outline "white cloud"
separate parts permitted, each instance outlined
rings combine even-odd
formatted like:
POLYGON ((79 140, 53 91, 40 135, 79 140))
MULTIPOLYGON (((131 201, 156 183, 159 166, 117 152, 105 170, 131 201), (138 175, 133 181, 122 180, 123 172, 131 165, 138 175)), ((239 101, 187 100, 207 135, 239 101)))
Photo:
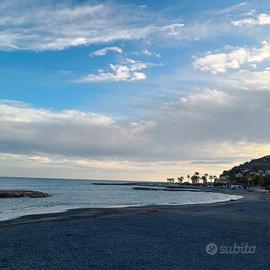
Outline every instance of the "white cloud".
POLYGON ((152 57, 161 58, 161 55, 158 53, 151 51, 147 49, 146 49, 142 51, 142 54, 146 56, 152 57))
POLYGON ((122 48, 113 46, 114 47, 106 47, 99 50, 97 50, 91 53, 90 56, 105 56, 108 52, 112 52, 116 53, 121 54, 123 53, 123 49, 122 48))
POLYGON ((109 125, 113 123, 113 119, 107 116, 96 114, 94 113, 84 112, 76 110, 64 110, 60 112, 56 113, 52 111, 43 109, 36 109, 23 103, 10 101, 0 101, 0 110, 1 112, 0 117, 0 121, 12 123, 34 123, 42 121, 45 122, 56 121, 54 120, 65 122, 71 122, 75 119, 85 123, 96 125, 109 125))
POLYGON ((232 25, 237 26, 247 26, 264 25, 270 25, 270 14, 262 13, 255 16, 238 20, 232 22, 232 25))
POLYGON ((117 40, 126 40, 141 39, 146 37, 155 32, 159 31, 160 27, 155 21, 151 15, 147 16, 147 11, 142 12, 140 7, 124 5, 108 3, 97 4, 86 2, 82 4, 73 4, 69 1, 44 1, 41 5, 28 0, 16 0, 12 1, 1 1, 0 8, 0 23, 1 27, 0 34, 0 50, 34 50, 38 51, 49 50, 61 50, 69 47, 110 42, 117 40))
POLYGON ((267 69, 262 69, 257 71, 247 70, 240 70, 236 72, 228 74, 223 79, 223 83, 229 87, 232 86, 239 89, 243 89, 255 91, 258 90, 270 90, 270 68, 265 68, 267 69))
POLYGON ((152 56, 153 55, 152 52, 146 49, 142 51, 142 54, 146 56, 152 56))
POLYGON ((205 105, 205 104, 209 105, 210 104, 216 106, 226 105, 227 103, 231 101, 232 97, 222 91, 214 89, 215 90, 210 89, 206 89, 206 90, 195 93, 188 96, 180 99, 181 103, 186 106, 200 106, 201 104, 205 105))
POLYGON ((79 83, 90 83, 94 82, 111 81, 119 82, 120 81, 129 81, 144 80, 147 78, 146 74, 141 71, 149 67, 153 66, 153 64, 145 62, 133 60, 134 59, 129 59, 129 58, 119 64, 111 64, 109 65, 110 71, 98 70, 98 74, 90 74, 85 77, 82 78, 77 81, 79 83))
POLYGON ((62 50, 71 47, 95 44, 111 43, 120 40, 128 40, 151 39, 156 37, 163 40, 172 39, 180 40, 185 39, 185 34, 181 31, 185 24, 177 22, 177 18, 172 20, 168 19, 166 15, 161 12, 158 13, 135 5, 127 5, 114 2, 107 2, 98 4, 91 1, 83 1, 83 3, 72 4, 72 1, 44 1, 41 5, 29 0, 17 0, 11 1, 5 0, 0 2, 0 50, 8 51, 19 50, 32 50, 36 51, 57 50, 62 50))
POLYGON ((179 33, 183 30, 181 29, 185 26, 184 25, 183 23, 174 23, 172 24, 167 25, 163 27, 162 26, 162 30, 164 33, 165 31, 168 36, 179 36, 179 33))
MULTIPOLYGON (((106 2, 98 4, 91 1, 84 1, 80 3, 69 1, 43 1, 42 4, 28 0, 12 0, 14 1, 3 0, 0 4, 0 50, 32 50, 36 51, 53 50, 62 50, 70 47, 97 44, 111 43, 120 40, 135 40, 146 39, 151 42, 158 42, 164 45, 176 45, 180 43, 203 39, 211 36, 215 36, 236 31, 230 20, 213 13, 213 11, 199 13, 195 20, 194 18, 184 20, 175 14, 168 16, 167 10, 161 10, 160 12, 134 5, 127 5, 115 2, 106 2)), ((237 5, 219 12, 226 14, 245 5, 237 5)), ((237 29, 237 34, 248 35, 246 31, 241 32, 237 29)), ((261 20, 265 22, 267 19, 262 16, 261 20)))
POLYGON ((216 10, 215 9, 215 14, 219 15, 217 16, 224 15, 222 16, 226 15, 229 15, 235 13, 239 13, 239 11, 243 9, 243 7, 247 6, 248 3, 246 2, 242 2, 231 6, 216 10))
POLYGON ((256 64, 270 59, 270 43, 265 40, 260 48, 248 48, 244 47, 230 48, 230 52, 214 53, 208 53, 206 56, 196 59, 193 64, 194 67, 203 71, 214 73, 212 74, 224 73, 228 70, 240 69, 242 65, 249 64, 253 64, 252 67, 256 68, 256 64))
POLYGON ((201 80, 201 83, 213 85, 211 87, 221 87, 229 89, 237 89, 253 91, 264 90, 270 91, 270 70, 269 66, 270 62, 270 43, 264 40, 261 47, 254 47, 250 48, 246 47, 227 48, 225 52, 219 53, 207 53, 205 57, 197 58, 193 63, 193 67, 202 71, 212 73, 205 79, 198 76, 197 80, 201 80))

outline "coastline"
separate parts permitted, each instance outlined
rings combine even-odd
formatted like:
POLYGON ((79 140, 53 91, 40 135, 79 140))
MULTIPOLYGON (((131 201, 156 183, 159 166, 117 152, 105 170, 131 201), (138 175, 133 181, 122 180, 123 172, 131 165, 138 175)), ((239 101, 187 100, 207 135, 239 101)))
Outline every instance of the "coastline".
MULTIPOLYGON (((87 206, 89 205, 81 206, 80 204, 76 205, 64 206, 57 205, 49 207, 37 207, 33 209, 28 209, 26 206, 26 210, 22 212, 13 213, 11 212, 6 215, 1 216, 0 220, 0 224, 6 221, 10 221, 19 219, 23 217, 30 218, 34 218, 41 215, 60 214, 68 212, 74 210, 82 210, 95 208, 102 209, 119 208, 124 208, 154 206, 162 206, 185 205, 185 202, 179 202, 179 205, 176 201, 171 203, 163 202, 161 199, 160 202, 153 203, 149 202, 141 203, 143 202, 137 204, 133 202, 132 204, 121 204, 95 205, 87 206)), ((197 200, 198 204, 206 204, 225 201, 229 201, 231 199, 240 199, 238 198, 227 198, 234 195, 230 193, 221 192, 224 190, 202 187, 193 187, 192 189, 188 186, 175 186, 174 188, 168 187, 162 187, 162 192, 169 194, 168 192, 188 192, 209 193, 215 193, 218 195, 225 194, 230 195, 226 198, 217 198, 209 201, 202 199, 197 200)), ((154 183, 145 182, 143 183, 139 183, 134 186, 133 189, 139 187, 139 189, 143 188, 143 194, 147 195, 148 190, 152 191, 153 187, 158 187, 158 185, 154 183)), ((91 185, 120 186, 130 186, 130 183, 91 183, 91 185)), ((196 204, 196 200, 192 202, 187 201, 186 204, 196 204)), ((153 189, 156 190, 160 191, 160 189, 153 189)), ((41 192, 36 191, 37 194, 41 192)), ((54 197, 51 194, 50 197, 54 197)), ((202 197, 198 195, 199 198, 202 197)))
POLYGON ((0 223, 0 269, 18 269, 23 270, 48 269, 52 270, 71 269, 117 270, 122 269, 136 270, 140 269, 151 270, 177 270, 196 269, 200 270, 217 269, 221 270, 230 269, 249 269, 256 270, 269 269, 270 259, 269 253, 270 237, 268 233, 270 229, 270 194, 249 193, 243 194, 244 198, 234 201, 222 202, 210 204, 171 206, 155 206, 99 209, 95 208, 69 210, 63 213, 46 214, 22 217, 11 221, 0 223), (208 255, 205 248, 208 243, 231 246, 235 244, 241 245, 245 244, 256 246, 256 254, 217 254, 213 256, 208 255))
POLYGON ((226 204, 237 203, 242 202, 257 201, 263 198, 267 198, 268 196, 270 202, 270 194, 253 193, 245 191, 240 191, 224 189, 212 189, 198 188, 198 191, 218 193, 232 195, 242 196, 243 197, 235 200, 228 200, 219 202, 207 203, 192 204, 178 205, 163 205, 161 204, 157 205, 135 206, 115 206, 103 207, 95 208, 97 207, 75 208, 67 209, 54 212, 25 215, 14 218, 0 221, 0 227, 11 226, 22 224, 34 223, 39 222, 50 222, 75 219, 82 218, 100 217, 108 215, 120 215, 142 213, 146 213, 155 211, 176 210, 187 209, 195 207, 214 207, 226 204))

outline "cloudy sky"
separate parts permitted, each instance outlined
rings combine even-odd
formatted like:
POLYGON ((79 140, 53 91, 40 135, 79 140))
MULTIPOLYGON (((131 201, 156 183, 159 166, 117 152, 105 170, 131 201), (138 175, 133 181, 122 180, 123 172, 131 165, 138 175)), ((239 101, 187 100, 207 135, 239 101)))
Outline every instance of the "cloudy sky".
POLYGON ((13 176, 30 176, 105 179, 158 180, 192 173, 196 170, 217 174, 238 163, 270 153, 270 5, 269 0, 246 1, 229 0, 211 1, 201 0, 187 1, 140 0, 104 1, 72 0, 68 1, 46 0, 41 2, 33 0, 1 0, 0 8, 0 175, 13 176))

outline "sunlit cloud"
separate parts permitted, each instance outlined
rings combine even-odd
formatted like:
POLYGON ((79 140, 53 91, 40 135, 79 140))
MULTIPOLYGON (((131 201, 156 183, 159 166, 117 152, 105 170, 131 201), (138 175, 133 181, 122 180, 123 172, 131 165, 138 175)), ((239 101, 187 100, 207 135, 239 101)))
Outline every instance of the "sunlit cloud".
POLYGON ((270 59, 270 45, 268 41, 263 41, 261 47, 257 48, 240 47, 234 48, 229 48, 227 52, 215 53, 207 53, 207 55, 203 57, 196 59, 193 64, 195 68, 199 69, 206 72, 209 71, 214 74, 227 72, 225 71, 229 70, 233 70, 240 69, 243 65, 250 64, 252 68, 256 68, 256 64, 257 64, 270 59))

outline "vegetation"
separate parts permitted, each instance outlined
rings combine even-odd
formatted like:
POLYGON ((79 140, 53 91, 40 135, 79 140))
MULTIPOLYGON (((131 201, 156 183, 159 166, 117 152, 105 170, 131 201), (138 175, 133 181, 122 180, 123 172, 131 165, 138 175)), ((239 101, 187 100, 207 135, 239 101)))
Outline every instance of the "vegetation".
POLYGON ((257 186, 260 187, 264 187, 268 189, 270 189, 270 175, 264 175, 266 176, 258 175, 250 175, 252 176, 247 175, 247 176, 240 177, 234 180, 235 181, 231 180, 229 181, 234 183, 242 185, 244 187, 253 187, 257 186))
MULTIPOLYGON (((213 183, 214 180, 218 178, 214 175, 210 175, 207 173, 206 173, 203 175, 201 177, 199 172, 195 172, 192 176, 188 175, 186 176, 186 180, 184 176, 177 177, 177 183, 180 184, 192 184, 190 183, 197 185, 198 184, 202 185, 200 184, 206 185, 209 183, 213 183), (191 182, 190 181, 191 179, 191 182)), ((175 178, 167 178, 167 183, 170 184, 174 184, 175 182, 175 178)))
POLYGON ((227 179, 227 181, 231 184, 239 184, 245 187, 249 187, 256 186, 270 188, 270 156, 266 156, 258 159, 254 159, 249 162, 247 162, 238 166, 236 166, 229 170, 223 172, 220 177, 222 179, 227 179))
POLYGON ((264 187, 270 190, 270 155, 261 158, 252 160, 243 164, 236 166, 229 170, 223 172, 220 176, 220 178, 214 175, 210 175, 207 173, 200 175, 200 172, 195 172, 192 176, 188 175, 186 177, 182 176, 177 177, 177 183, 174 178, 167 178, 167 183, 172 184, 176 183, 179 184, 185 184, 202 185, 206 185, 210 183, 216 186, 231 185, 240 185, 244 187, 264 187))
POLYGON ((238 166, 236 166, 229 170, 223 172, 221 176, 228 176, 232 179, 235 179, 237 174, 239 173, 246 172, 258 172, 262 171, 263 172, 270 171, 270 155, 257 159, 254 159, 249 162, 247 162, 238 166))

